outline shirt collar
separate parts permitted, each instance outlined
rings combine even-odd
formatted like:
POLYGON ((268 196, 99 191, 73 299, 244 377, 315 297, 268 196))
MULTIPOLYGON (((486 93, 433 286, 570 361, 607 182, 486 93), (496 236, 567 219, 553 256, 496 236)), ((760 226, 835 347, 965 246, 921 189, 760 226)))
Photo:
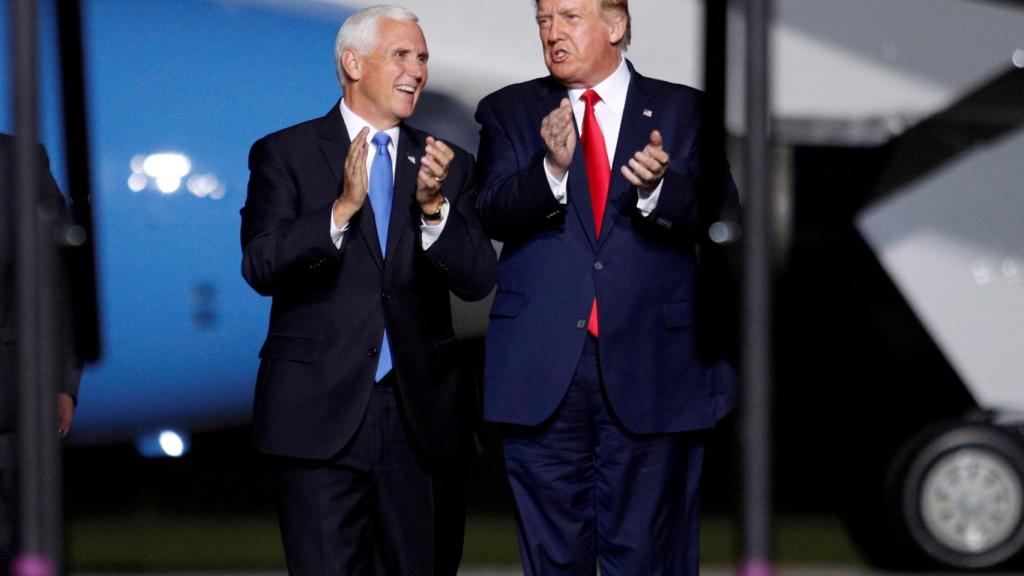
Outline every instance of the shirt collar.
MULTIPOLYGON (((369 128, 367 135, 367 142, 370 142, 375 134, 380 131, 375 129, 366 121, 357 114, 350 110, 346 104, 344 98, 342 98, 339 106, 343 121, 348 132, 348 137, 350 141, 354 140, 360 131, 365 127, 369 128)), ((397 149, 397 143, 400 131, 397 125, 382 131, 392 138, 388 148, 393 150, 397 149)))
MULTIPOLYGON (((629 85, 631 74, 625 59, 621 57, 619 65, 613 73, 599 83, 592 87, 598 94, 603 102, 612 110, 620 116, 624 113, 626 97, 629 85)), ((568 89, 570 102, 576 103, 586 89, 580 88, 568 89)))

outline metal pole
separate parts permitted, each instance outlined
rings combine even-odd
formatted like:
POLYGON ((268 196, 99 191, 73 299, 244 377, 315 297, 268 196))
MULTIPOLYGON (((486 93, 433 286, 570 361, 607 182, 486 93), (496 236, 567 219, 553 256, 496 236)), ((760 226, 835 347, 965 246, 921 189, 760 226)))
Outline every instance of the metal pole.
POLYGON ((771 377, 772 373, 771 306, 772 298, 771 257, 771 189, 769 130, 769 82, 768 59, 769 0, 747 0, 746 85, 746 155, 744 249, 745 274, 744 291, 743 361, 744 392, 741 423, 743 440, 743 473, 742 506, 743 512, 741 576, 768 576, 774 572, 771 561, 772 475, 771 377))
POLYGON ((16 429, 18 444, 19 550, 13 562, 14 576, 49 576, 57 573, 60 544, 60 469, 56 414, 56 398, 58 361, 53 273, 56 265, 56 249, 53 225, 55 215, 40 203, 44 168, 38 146, 38 71, 36 2, 32 0, 10 0, 10 36, 12 40, 15 137, 14 202, 17 288, 15 298, 19 349, 17 364, 18 406, 16 429))
MULTIPOLYGON (((728 3, 717 0, 705 0, 704 84, 705 96, 704 118, 706 130, 705 139, 714 138, 723 148, 708 147, 709 152, 720 154, 724 152, 724 117, 726 90, 726 44, 728 3)), ((719 188, 715 193, 721 193, 719 188)))

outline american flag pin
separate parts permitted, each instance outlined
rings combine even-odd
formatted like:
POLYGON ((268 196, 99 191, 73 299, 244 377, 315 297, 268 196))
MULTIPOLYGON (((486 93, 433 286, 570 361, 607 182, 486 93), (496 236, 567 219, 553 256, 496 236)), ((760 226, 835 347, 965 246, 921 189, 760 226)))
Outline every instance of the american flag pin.
POLYGON ((653 112, 649 109, 644 109, 643 112, 643 116, 650 118, 653 116, 653 112))
POLYGON ((408 157, 407 155, 407 159, 411 164, 415 165, 416 164, 416 160, 414 156, 413 155, 409 155, 408 157))

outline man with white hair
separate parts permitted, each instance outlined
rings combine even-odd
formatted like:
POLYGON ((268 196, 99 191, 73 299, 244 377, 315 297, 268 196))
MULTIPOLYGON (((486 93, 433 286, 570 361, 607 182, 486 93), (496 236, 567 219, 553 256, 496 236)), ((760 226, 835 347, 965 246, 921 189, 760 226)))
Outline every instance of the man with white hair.
POLYGON ((380 6, 358 11, 340 28, 335 49, 336 68, 345 96, 324 116, 269 135, 254 143, 249 160, 251 175, 242 218, 243 276, 256 291, 273 299, 268 335, 261 351, 254 406, 255 447, 271 461, 288 569, 291 574, 456 574, 461 553, 464 522, 463 461, 472 448, 470 394, 456 376, 457 345, 450 319, 449 291, 468 301, 485 297, 496 282, 495 254, 475 217, 472 156, 405 124, 427 83, 427 46, 416 16, 404 8, 380 6))

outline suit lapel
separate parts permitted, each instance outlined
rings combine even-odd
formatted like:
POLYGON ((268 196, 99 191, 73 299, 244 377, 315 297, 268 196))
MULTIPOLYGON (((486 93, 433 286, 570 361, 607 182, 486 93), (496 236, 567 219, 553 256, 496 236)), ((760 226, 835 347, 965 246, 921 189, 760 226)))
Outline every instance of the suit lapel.
MULTIPOLYGON (((347 128, 341 115, 338 102, 322 120, 320 132, 321 143, 320 147, 335 181, 339 183, 339 195, 344 184, 344 165, 350 146, 347 128)), ((383 270, 383 258, 376 230, 371 204, 367 199, 362 209, 355 214, 349 224, 349 229, 346 235, 350 241, 360 241, 355 238, 360 238, 367 246, 378 266, 383 270)))
POLYGON ((629 159, 648 144, 650 133, 654 128, 654 118, 657 113, 648 106, 648 98, 643 89, 643 78, 630 65, 631 77, 621 121, 615 156, 611 165, 611 176, 607 202, 602 224, 602 234, 598 241, 598 250, 602 246, 609 236, 614 232, 616 219, 631 211, 631 207, 624 205, 628 202, 635 201, 633 192, 634 186, 621 174, 621 167, 628 164, 629 159))
POLYGON ((342 118, 338 103, 321 119, 321 125, 319 133, 321 140, 320 148, 336 181, 341 182, 344 175, 344 164, 350 144, 347 134, 347 129, 342 118))
POLYGON ((389 221, 387 251, 385 265, 389 266, 403 240, 406 230, 410 227, 410 223, 417 186, 417 177, 420 167, 420 159, 424 154, 424 145, 411 130, 403 124, 400 127, 400 132, 395 163, 395 172, 392 207, 389 221))

